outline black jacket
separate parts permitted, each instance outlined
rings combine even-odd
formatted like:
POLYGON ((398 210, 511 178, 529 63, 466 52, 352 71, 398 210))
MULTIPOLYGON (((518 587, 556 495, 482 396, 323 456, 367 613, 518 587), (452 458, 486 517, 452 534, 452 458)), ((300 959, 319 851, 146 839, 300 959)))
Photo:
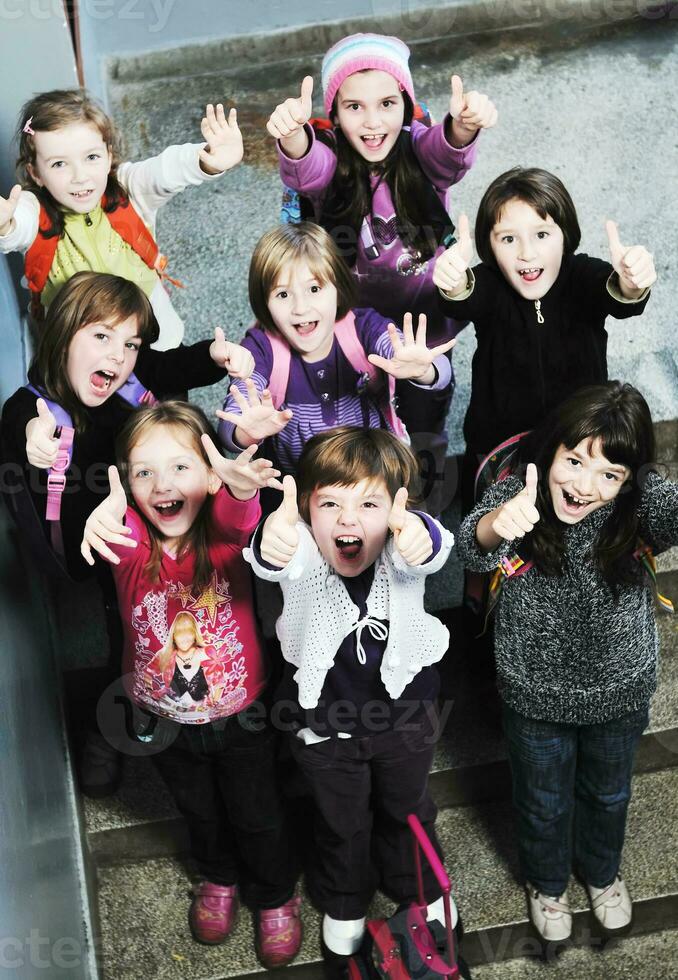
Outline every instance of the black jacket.
POLYGON ((471 399, 464 423, 464 435, 468 448, 479 453, 485 453, 510 436, 532 428, 553 408, 582 386, 607 381, 607 336, 605 321, 608 315, 620 319, 641 314, 647 302, 647 295, 637 302, 623 302, 613 296, 606 286, 613 270, 609 263, 582 254, 564 256, 558 279, 539 303, 544 323, 538 322, 535 302, 521 297, 508 283, 499 270, 483 264, 474 267, 475 285, 470 297, 460 300, 441 300, 444 315, 474 321, 478 346, 473 358, 471 399))

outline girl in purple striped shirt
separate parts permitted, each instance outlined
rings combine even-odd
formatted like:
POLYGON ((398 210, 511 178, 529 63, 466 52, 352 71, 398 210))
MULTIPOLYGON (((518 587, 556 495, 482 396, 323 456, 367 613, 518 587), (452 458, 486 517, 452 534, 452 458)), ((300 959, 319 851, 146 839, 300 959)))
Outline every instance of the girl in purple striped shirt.
POLYGON ((411 314, 405 314, 402 332, 373 309, 352 309, 355 296, 354 282, 330 235, 318 225, 306 221, 298 225, 282 225, 265 234, 255 248, 249 271, 249 296, 258 323, 249 329, 241 344, 253 354, 256 368, 250 380, 233 384, 221 413, 220 436, 226 448, 236 452, 265 440, 274 465, 286 473, 293 473, 305 443, 314 435, 338 425, 356 425, 368 428, 386 428, 407 439, 405 431, 396 415, 392 397, 393 379, 404 379, 425 390, 443 389, 450 380, 450 362, 444 355, 454 345, 454 339, 430 349, 426 346, 426 317, 420 317, 415 336, 411 314))

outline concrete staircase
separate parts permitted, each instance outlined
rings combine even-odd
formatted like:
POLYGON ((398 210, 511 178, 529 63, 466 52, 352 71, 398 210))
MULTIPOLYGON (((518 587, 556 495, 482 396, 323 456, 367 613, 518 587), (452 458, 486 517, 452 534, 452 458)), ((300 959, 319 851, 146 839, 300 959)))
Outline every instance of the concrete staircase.
MULTIPOLYGON (((678 22, 655 17, 614 28, 584 17, 564 31, 540 31, 534 23, 502 35, 500 15, 481 36, 417 44, 412 51, 417 94, 442 116, 451 67, 499 103, 502 127, 484 137, 479 162, 455 192, 455 210, 473 214, 483 190, 495 175, 517 163, 544 166, 562 175, 579 209, 586 252, 604 255, 603 217, 618 217, 636 240, 652 242, 662 276, 673 247, 665 217, 676 210, 674 133, 655 119, 672 119, 678 75, 675 53, 678 22), (659 177, 646 181, 647 147, 652 146, 659 177), (609 109, 623 91, 623 113, 609 109)), ((243 286, 252 245, 275 221, 281 196, 271 145, 263 133, 268 113, 308 70, 318 76, 321 42, 315 52, 285 50, 282 60, 264 64, 221 62, 227 67, 178 76, 170 65, 157 71, 117 71, 109 84, 110 108, 124 131, 129 158, 148 156, 170 143, 198 138, 201 105, 231 97, 238 105, 246 142, 246 163, 219 183, 185 193, 160 215, 160 243, 172 259, 172 270, 190 286, 175 297, 187 325, 187 341, 204 337, 219 322, 237 340, 251 319, 243 286), (213 227, 215 212, 223 216, 219 235, 196 235, 196 230, 213 227)), ((148 760, 130 759, 121 790, 111 800, 83 802, 85 841, 94 893, 98 895, 104 980, 214 980, 265 975, 254 958, 252 922, 245 911, 233 936, 220 948, 205 948, 192 941, 187 925, 190 879, 182 860, 186 852, 186 830, 148 760)), ((544 977, 549 966, 524 957, 531 951, 524 899, 517 877, 506 756, 500 734, 453 644, 445 665, 445 696, 454 701, 430 780, 440 809, 439 830, 467 930, 463 951, 479 980, 544 977)), ((585 896, 577 884, 571 888, 577 945, 558 959, 559 978, 661 980, 678 974, 678 616, 660 618, 663 654, 660 686, 638 755, 623 869, 637 907, 633 936, 602 951, 593 936, 585 896)), ((610 326, 610 374, 636 383, 647 397, 657 424, 661 458, 677 478, 678 365, 671 291, 659 285, 643 318, 610 326)), ((72 695, 87 687, 88 650, 102 648, 91 593, 85 603, 61 611, 72 695)), ((467 401, 474 337, 469 329, 462 334, 455 356, 458 387, 449 427, 452 451, 461 450, 460 424, 467 401)), ((448 620, 454 637, 462 574, 455 558, 430 585, 428 602, 448 620)), ((305 940, 299 958, 284 974, 290 980, 319 979, 318 915, 307 902, 304 909, 305 940)), ((660 589, 678 600, 678 553, 660 557, 660 589)), ((210 412, 220 404, 224 393, 215 387, 194 396, 210 412)), ((388 904, 378 897, 374 914, 388 913, 388 904)), ((382 28, 409 36, 391 23, 382 28)))
MULTIPOLYGON (((104 980, 183 977, 197 980, 264 975, 254 956, 252 923, 245 911, 234 934, 221 948, 206 948, 193 943, 186 921, 191 876, 182 859, 186 854, 186 832, 166 790, 147 759, 127 759, 124 782, 116 797, 101 801, 84 800, 87 845, 98 892, 104 980)), ((533 976, 542 968, 522 958, 534 951, 517 873, 509 796, 509 774, 501 735, 463 667, 449 654, 445 672, 445 695, 455 702, 438 748, 431 777, 432 792, 440 808, 438 830, 467 930, 463 950, 477 977, 533 976), (497 964, 516 959, 508 974, 497 964)), ((664 615, 660 620, 663 656, 659 689, 654 700, 650 730, 643 736, 637 759, 623 870, 636 904, 634 936, 601 954, 582 887, 575 883, 569 892, 575 912, 576 947, 559 961, 565 976, 670 977, 669 964, 678 953, 678 935, 668 932, 678 921, 678 623, 664 615), (664 944, 667 950, 666 968, 624 972, 634 951, 652 947, 654 960, 664 944), (661 941, 647 934, 663 932, 661 941)), ((290 979, 319 978, 318 915, 308 902, 304 908, 305 941, 299 958, 285 973, 290 979)), ((379 896, 374 914, 388 913, 389 903, 379 896)))

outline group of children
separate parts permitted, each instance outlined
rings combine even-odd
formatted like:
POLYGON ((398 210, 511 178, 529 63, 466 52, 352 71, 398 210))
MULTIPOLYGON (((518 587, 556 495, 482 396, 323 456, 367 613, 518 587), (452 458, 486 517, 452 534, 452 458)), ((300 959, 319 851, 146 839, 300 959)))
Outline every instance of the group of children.
MULTIPOLYGON (((222 334, 187 347, 163 281, 166 262, 153 239, 156 209, 186 186, 217 179, 244 155, 235 113, 208 106, 201 125, 204 144, 175 146, 141 163, 121 163, 113 123, 83 91, 40 94, 23 108, 20 124, 19 184, 0 203, 0 251, 23 250, 38 342, 27 384, 4 404, 1 430, 3 455, 17 476, 5 495, 23 530, 69 576, 82 579, 92 565, 123 632, 122 672, 129 697, 146 721, 139 729, 186 822, 199 875, 188 919, 197 941, 223 943, 233 927, 241 894, 255 912, 257 956, 266 967, 287 964, 301 947, 296 861, 279 788, 279 740, 264 704, 287 703, 287 745, 315 803, 314 859, 305 872, 308 893, 321 912, 326 975, 341 977, 363 938, 366 912, 377 887, 401 904, 417 894, 407 817, 416 813, 440 853, 428 777, 435 744, 438 663, 449 647, 448 629, 423 609, 424 578, 443 567, 454 541, 440 523, 435 492, 416 510, 422 457, 441 475, 453 381, 450 356, 456 334, 470 319, 477 335, 462 481, 461 558, 471 571, 507 570, 494 623, 497 671, 513 778, 520 860, 531 920, 544 942, 564 942, 572 931, 566 889, 573 863, 585 879, 599 927, 611 935, 629 929, 633 909, 620 868, 633 755, 656 682, 657 640, 647 556, 678 543, 678 488, 655 474, 652 424, 646 403, 635 388, 607 381, 605 319, 641 314, 656 276, 651 256, 642 246, 624 247, 608 222, 612 264, 577 253, 580 235, 574 204, 559 178, 542 170, 515 168, 494 180, 481 200, 475 226, 476 267, 468 220, 460 215, 456 234, 448 213, 448 189, 473 165, 480 131, 498 120, 493 103, 452 76, 448 114, 437 124, 415 100, 407 46, 395 38, 363 33, 338 41, 322 60, 324 119, 312 119, 312 77, 269 117, 287 195, 296 195, 300 223, 277 225, 257 243, 249 269, 249 298, 257 321, 238 345, 222 334), (280 584, 284 608, 276 626, 285 668, 277 671, 261 638, 247 562, 258 578, 280 584), (524 431, 520 467, 474 502, 473 481, 479 461, 504 439, 524 431), (217 435, 201 411, 180 397, 186 389, 222 381, 231 380, 217 435)), ((430 918, 442 918, 441 889, 432 875, 424 880, 430 918)))

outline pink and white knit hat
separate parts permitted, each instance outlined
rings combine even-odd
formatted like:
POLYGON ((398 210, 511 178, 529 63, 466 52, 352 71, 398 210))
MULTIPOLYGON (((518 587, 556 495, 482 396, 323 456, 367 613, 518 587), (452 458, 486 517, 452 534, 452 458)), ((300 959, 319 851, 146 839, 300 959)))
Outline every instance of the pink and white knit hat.
POLYGON ((367 33, 360 33, 343 38, 327 51, 323 59, 321 73, 325 111, 330 115, 335 96, 343 81, 352 74, 365 69, 380 70, 386 72, 394 77, 415 103, 413 83, 408 64, 410 51, 407 45, 396 37, 367 33))

